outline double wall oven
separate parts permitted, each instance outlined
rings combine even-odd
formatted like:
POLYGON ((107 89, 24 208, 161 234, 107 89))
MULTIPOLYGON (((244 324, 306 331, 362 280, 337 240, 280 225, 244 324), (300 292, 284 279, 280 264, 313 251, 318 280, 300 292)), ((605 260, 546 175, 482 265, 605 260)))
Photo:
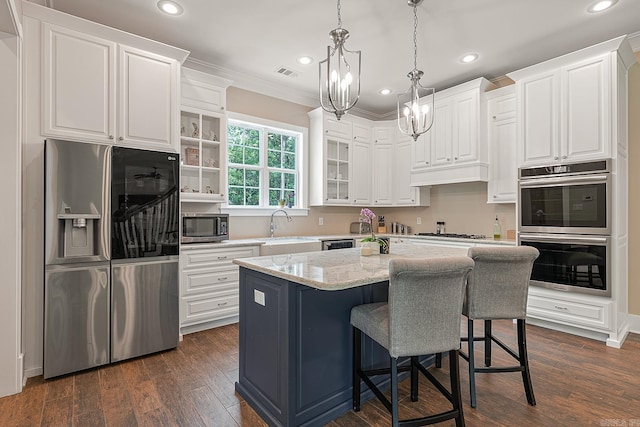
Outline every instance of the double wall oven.
POLYGON ((607 296, 611 295, 611 200, 612 194, 610 160, 583 163, 557 165, 544 167, 520 168, 519 173, 519 244, 538 248, 540 255, 533 267, 531 284, 558 290, 607 296))

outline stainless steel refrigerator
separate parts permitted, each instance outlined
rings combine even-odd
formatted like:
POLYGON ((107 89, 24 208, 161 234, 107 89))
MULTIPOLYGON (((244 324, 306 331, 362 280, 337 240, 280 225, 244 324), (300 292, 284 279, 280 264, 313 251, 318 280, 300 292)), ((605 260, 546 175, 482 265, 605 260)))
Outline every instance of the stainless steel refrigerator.
POLYGON ((48 139, 45 143, 45 250, 44 377, 48 378, 175 347, 178 342, 178 319, 179 163, 176 154, 48 139))

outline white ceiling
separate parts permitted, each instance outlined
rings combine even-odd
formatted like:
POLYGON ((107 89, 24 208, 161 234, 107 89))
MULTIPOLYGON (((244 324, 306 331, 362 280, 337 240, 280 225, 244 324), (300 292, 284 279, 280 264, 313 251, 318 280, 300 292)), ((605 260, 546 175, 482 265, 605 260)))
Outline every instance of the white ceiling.
MULTIPOLYGON (((336 1, 322 0, 178 0, 184 8, 184 13, 176 17, 165 15, 156 6, 157 0, 44 0, 49 6, 61 11, 188 50, 193 64, 234 81, 234 85, 311 106, 318 106, 318 61, 326 57, 326 49, 330 41, 328 33, 337 26, 336 1), (316 60, 309 66, 297 64, 296 57, 309 54, 316 60), (274 72, 282 66, 297 72, 297 77, 284 77, 274 72)), ((625 34, 634 34, 633 42, 640 45, 640 0, 621 0, 610 10, 598 14, 586 13, 592 0, 425 0, 418 8, 418 68, 425 72, 422 83, 440 90, 482 76, 495 79, 509 72, 625 34), (467 52, 478 52, 481 56, 475 64, 461 64, 458 59, 467 52)), ((362 86, 356 114, 374 118, 384 118, 394 112, 397 94, 407 89, 409 81, 405 76, 413 67, 413 13, 406 0, 342 0, 342 24, 352 34, 346 45, 349 50, 362 50, 362 86), (376 93, 383 87, 392 88, 394 93, 386 97, 376 93)))

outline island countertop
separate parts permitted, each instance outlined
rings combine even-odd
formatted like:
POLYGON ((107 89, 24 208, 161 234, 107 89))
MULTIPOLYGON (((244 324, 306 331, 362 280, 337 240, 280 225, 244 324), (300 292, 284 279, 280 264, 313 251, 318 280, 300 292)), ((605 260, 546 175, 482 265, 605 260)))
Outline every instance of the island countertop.
POLYGON ((407 259, 417 259, 462 256, 467 256, 467 248, 421 246, 409 244, 393 244, 390 248, 390 254, 382 255, 361 256, 359 248, 343 249, 330 251, 314 252, 235 259, 234 263, 246 268, 321 290, 336 291, 389 280, 389 261, 394 258, 407 259))

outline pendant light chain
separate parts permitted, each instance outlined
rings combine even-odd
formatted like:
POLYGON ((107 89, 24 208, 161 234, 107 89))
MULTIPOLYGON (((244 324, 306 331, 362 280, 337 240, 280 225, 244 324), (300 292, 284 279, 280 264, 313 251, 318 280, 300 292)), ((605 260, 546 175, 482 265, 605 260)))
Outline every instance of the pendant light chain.
POLYGON ((342 28, 341 11, 341 5, 340 0, 337 1, 337 6, 338 24, 338 28, 342 28))
POLYGON ((417 29, 418 25, 417 10, 417 6, 415 2, 413 6, 414 12, 414 32, 413 36, 414 48, 414 69, 417 69, 417 29))

